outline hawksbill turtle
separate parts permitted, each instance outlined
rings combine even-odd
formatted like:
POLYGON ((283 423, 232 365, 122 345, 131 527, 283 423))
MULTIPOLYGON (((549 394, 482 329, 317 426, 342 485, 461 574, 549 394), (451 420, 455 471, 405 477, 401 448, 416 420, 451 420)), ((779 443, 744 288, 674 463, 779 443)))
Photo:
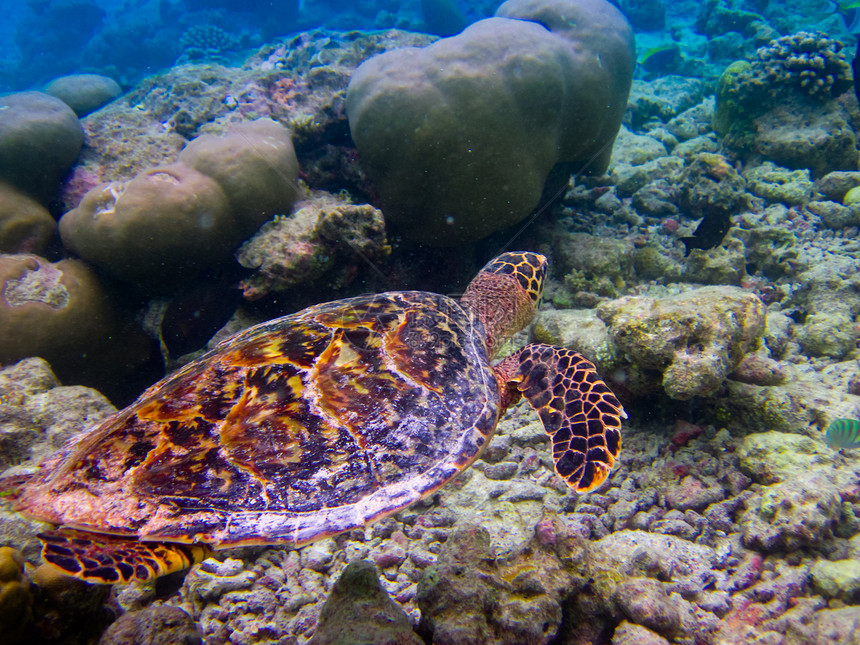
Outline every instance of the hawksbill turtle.
POLYGON ((623 408, 587 358, 569 349, 530 343, 493 365, 495 350, 532 320, 541 296, 548 260, 535 252, 509 252, 490 261, 471 282, 460 300, 422 291, 385 292, 321 304, 244 330, 146 390, 135 402, 70 441, 43 463, 19 494, 17 509, 59 527, 40 535, 44 560, 66 573, 91 582, 111 584, 145 580, 186 568, 206 557, 213 549, 265 544, 297 546, 363 526, 393 514, 437 490, 474 462, 493 434, 503 411, 523 396, 537 412, 550 438, 556 473, 576 491, 591 491, 605 480, 620 450, 623 408))

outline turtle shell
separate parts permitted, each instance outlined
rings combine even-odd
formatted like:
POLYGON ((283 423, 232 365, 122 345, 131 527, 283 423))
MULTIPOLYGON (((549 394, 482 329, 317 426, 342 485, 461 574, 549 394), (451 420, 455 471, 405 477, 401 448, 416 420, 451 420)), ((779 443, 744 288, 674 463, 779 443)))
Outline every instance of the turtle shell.
POLYGON ((300 544, 362 526, 400 510, 440 487, 473 462, 496 426, 500 412, 500 391, 488 358, 483 327, 455 301, 444 296, 422 292, 388 292, 319 305, 245 330, 147 390, 137 401, 68 444, 44 465, 19 500, 24 511, 51 522, 82 529, 163 541, 204 542, 216 547, 250 544, 300 544))

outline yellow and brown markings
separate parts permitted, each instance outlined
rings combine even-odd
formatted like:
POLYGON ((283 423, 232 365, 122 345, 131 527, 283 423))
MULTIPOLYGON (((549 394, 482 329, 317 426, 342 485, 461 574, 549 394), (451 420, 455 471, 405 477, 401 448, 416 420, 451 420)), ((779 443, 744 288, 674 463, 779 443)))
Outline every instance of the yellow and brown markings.
POLYGON ((140 542, 136 539, 64 529, 43 533, 38 536, 43 544, 42 554, 45 561, 68 574, 93 583, 111 584, 144 581, 163 575, 188 568, 193 564, 200 562, 212 552, 204 545, 167 544, 152 542, 140 542))
POLYGON ((244 331, 147 391, 137 402, 99 426, 33 489, 30 508, 49 506, 51 520, 108 531, 128 530, 150 538, 197 539, 218 545, 306 542, 318 535, 337 533, 398 510, 438 487, 471 462, 496 426, 499 404, 498 389, 480 336, 459 304, 444 297, 414 292, 398 292, 322 305, 244 331), (65 515, 82 488, 88 491, 86 515, 65 515))
POLYGON ((536 411, 552 441, 552 451, 557 473, 573 488, 581 493, 598 487, 608 475, 621 448, 621 418, 627 418, 620 403, 597 374, 595 366, 581 355, 570 350, 542 344, 532 344, 523 348, 500 363, 496 368, 501 380, 506 380, 522 394, 536 411))
POLYGON ((481 273, 501 274, 514 276, 536 306, 540 302, 543 284, 547 269, 547 261, 545 256, 529 252, 507 252, 492 260, 482 269, 481 273))

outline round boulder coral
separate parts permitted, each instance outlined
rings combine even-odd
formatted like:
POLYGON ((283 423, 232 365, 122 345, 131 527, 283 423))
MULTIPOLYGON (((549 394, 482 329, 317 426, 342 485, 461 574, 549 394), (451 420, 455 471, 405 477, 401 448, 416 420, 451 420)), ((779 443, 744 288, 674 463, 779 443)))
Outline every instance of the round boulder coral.
POLYGON ((31 91, 0 96, 0 179, 41 200, 47 200, 57 191, 61 179, 77 158, 83 142, 83 131, 76 115, 63 101, 44 93, 31 91))
POLYGON ((384 213, 414 240, 443 245, 473 241, 523 220, 538 203, 547 177, 556 163, 588 165, 604 170, 626 105, 634 61, 632 32, 624 16, 605 0, 561 0, 525 1, 513 0, 500 6, 496 17, 478 21, 456 36, 438 41, 423 49, 402 48, 371 58, 356 69, 348 88, 347 109, 351 131, 363 164, 380 193, 384 213))
POLYGON ((91 270, 82 262, 69 259, 54 263, 35 255, 22 254, 18 255, 0 255, 0 330, 0 363, 7 364, 32 356, 44 357, 62 376, 80 372, 98 355, 108 339, 116 332, 115 315, 106 293, 91 270))
POLYGON ((124 280, 137 283, 152 290, 166 292, 208 267, 214 266, 228 258, 239 241, 227 198, 215 180, 181 163, 145 171, 128 182, 113 182, 96 187, 86 194, 77 208, 65 214, 60 221, 60 233, 64 245, 82 258, 124 280))
POLYGON ((69 106, 78 117, 83 117, 95 111, 118 97, 122 92, 118 83, 109 77, 93 74, 74 74, 55 79, 46 86, 45 92, 61 100, 69 106))
POLYGON ((34 199, 6 184, 0 182, 0 253, 40 253, 44 251, 56 228, 56 222, 46 209, 34 199))
POLYGON ((251 235, 264 223, 275 215, 288 213, 298 195, 297 181, 298 163, 288 130, 271 119, 260 119, 255 121, 232 126, 225 136, 203 135, 192 140, 180 154, 177 161, 214 179, 226 193, 241 240, 251 235))

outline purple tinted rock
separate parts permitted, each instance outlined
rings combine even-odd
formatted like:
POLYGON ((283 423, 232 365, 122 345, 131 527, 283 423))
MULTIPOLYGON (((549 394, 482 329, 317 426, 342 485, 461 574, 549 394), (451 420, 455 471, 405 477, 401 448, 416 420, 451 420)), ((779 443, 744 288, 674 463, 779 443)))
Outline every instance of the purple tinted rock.
POLYGON ((713 503, 721 501, 726 497, 721 486, 706 486, 701 480, 689 474, 676 486, 671 487, 666 494, 666 501, 669 506, 675 509, 682 510, 692 509, 701 510, 713 503))
POLYGON ((516 473, 518 468, 518 464, 514 462, 505 461, 495 464, 487 465, 484 470, 484 475, 491 480, 510 480, 516 473))
POLYGON ((672 637, 681 629, 682 621, 677 605, 664 590, 660 582, 649 578, 633 578, 623 582, 616 587, 611 599, 618 611, 632 622, 646 627, 666 637, 672 637))
POLYGON ((645 627, 624 620, 616 629, 612 637, 612 645, 669 645, 669 641, 653 631, 645 627))
POLYGON ((355 561, 347 566, 334 586, 320 613, 318 625, 309 645, 332 645, 349 642, 358 643, 372 643, 376 645, 422 645, 423 641, 413 631, 408 617, 402 608, 392 600, 380 585, 376 569, 372 563, 365 561, 355 561))
POLYGON ((104 632, 99 645, 194 645, 204 642, 194 622, 188 614, 180 608, 166 605, 162 605, 125 613, 104 632))

